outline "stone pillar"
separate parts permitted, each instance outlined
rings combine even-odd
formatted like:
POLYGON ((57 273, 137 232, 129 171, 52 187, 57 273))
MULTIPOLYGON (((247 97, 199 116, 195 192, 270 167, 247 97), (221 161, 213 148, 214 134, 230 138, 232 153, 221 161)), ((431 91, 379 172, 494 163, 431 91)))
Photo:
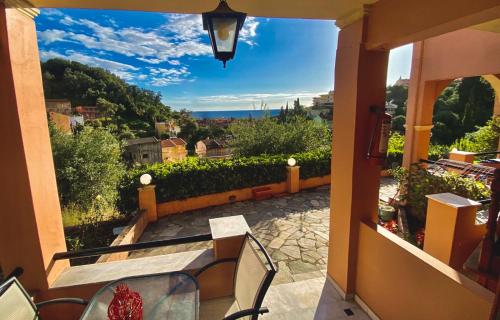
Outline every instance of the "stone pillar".
POLYGON ((436 99, 452 80, 426 81, 423 78, 424 63, 423 59, 424 53, 424 42, 418 42, 414 44, 413 50, 411 74, 408 95, 405 130, 405 142, 403 160, 403 166, 409 168, 411 164, 418 162, 421 159, 427 159, 431 134, 431 130, 433 127, 433 109, 436 99))
POLYGON ((292 166, 294 167, 287 166, 287 192, 290 193, 296 193, 300 191, 300 166, 292 166))
POLYGON ((424 251, 452 267, 457 270, 462 270, 464 263, 480 242, 486 231, 485 225, 475 225, 476 213, 480 203, 449 193, 428 195, 428 205, 425 230, 424 251))
POLYGON ((0 180, 2 184, 0 195, 0 258, 2 271, 6 274, 10 272, 16 267, 23 267, 24 273, 19 279, 28 290, 46 290, 68 264, 68 260, 56 261, 52 260, 54 253, 67 251, 65 241, 47 121, 35 25, 33 18, 37 14, 37 10, 26 8, 5 8, 5 2, 0 2, 0 144, 2 148, 0 160, 0 180))
POLYGON ((470 163, 472 164, 474 162, 475 158, 475 153, 471 152, 461 151, 455 150, 457 151, 453 151, 449 152, 449 159, 452 160, 470 163))
POLYGON ((227 217, 217 218, 209 220, 210 227, 213 240, 215 259, 236 258, 239 256, 241 247, 246 233, 251 231, 245 219, 242 215, 241 215, 227 217))
POLYGON ((385 106, 386 78, 388 63, 388 51, 381 50, 373 51, 364 49, 364 40, 366 33, 366 18, 357 21, 341 30, 339 34, 335 73, 335 102, 332 150, 332 175, 330 229, 330 238, 328 258, 328 275, 344 296, 352 294, 354 289, 359 229, 359 222, 363 220, 376 220, 381 166, 370 164, 366 157, 372 132, 370 124, 373 119, 373 114, 370 110, 371 105, 385 106))
POLYGON ((154 222, 158 220, 157 207, 155 188, 155 185, 149 185, 138 188, 139 198, 139 210, 146 210, 146 214, 148 218, 148 222, 154 222))

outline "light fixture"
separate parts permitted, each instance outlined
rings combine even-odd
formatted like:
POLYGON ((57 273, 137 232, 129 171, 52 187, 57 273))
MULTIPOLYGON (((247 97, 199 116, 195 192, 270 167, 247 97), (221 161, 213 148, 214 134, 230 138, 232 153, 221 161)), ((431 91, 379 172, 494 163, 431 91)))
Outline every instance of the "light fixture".
POLYGON ((297 162, 296 163, 296 159, 292 158, 289 158, 287 162, 288 164, 288 166, 293 167, 295 166, 297 162))
POLYGON ((145 186, 149 185, 151 183, 152 179, 151 175, 147 174, 144 174, 140 176, 140 183, 145 186))
POLYGON ((202 13, 203 25, 204 30, 208 30, 213 52, 216 59, 222 61, 225 69, 227 61, 232 59, 235 53, 239 32, 243 26, 246 17, 246 13, 238 12, 231 9, 225 0, 221 0, 218 6, 215 10, 208 12, 202 13))

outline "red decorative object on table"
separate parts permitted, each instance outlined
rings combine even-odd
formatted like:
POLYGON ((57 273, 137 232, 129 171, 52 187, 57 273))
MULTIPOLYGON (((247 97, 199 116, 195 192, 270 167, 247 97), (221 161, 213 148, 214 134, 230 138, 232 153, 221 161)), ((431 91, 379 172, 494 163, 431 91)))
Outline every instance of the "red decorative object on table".
POLYGON ((116 287, 114 297, 110 304, 108 308, 108 320, 142 320, 143 306, 143 302, 141 297, 139 293, 133 291, 125 284, 121 284, 116 287))
POLYGON ((419 247, 423 247, 425 236, 425 229, 421 228, 416 233, 416 240, 417 244, 419 247))

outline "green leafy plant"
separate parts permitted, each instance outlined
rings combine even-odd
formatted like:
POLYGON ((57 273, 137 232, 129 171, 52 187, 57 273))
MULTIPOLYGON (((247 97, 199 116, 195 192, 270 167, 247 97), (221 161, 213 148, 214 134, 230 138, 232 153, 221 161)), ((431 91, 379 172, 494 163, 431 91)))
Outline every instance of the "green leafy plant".
POLYGON ((288 157, 294 157, 297 161, 297 165, 301 166, 300 178, 304 179, 312 177, 328 175, 330 171, 330 162, 331 154, 329 149, 321 149, 319 150, 289 155, 262 156, 246 157, 222 160, 209 160, 191 157, 183 161, 174 163, 160 163, 133 168, 126 174, 120 186, 120 193, 119 208, 124 212, 131 212, 137 208, 137 190, 139 186, 139 177, 143 174, 148 173, 154 178, 153 182, 156 186, 157 202, 163 202, 193 197, 268 184, 286 181, 286 168, 288 157))
POLYGON ((462 151, 475 152, 479 153, 484 152, 492 152, 497 151, 500 134, 500 117, 497 116, 487 122, 485 126, 478 128, 478 130, 474 132, 466 134, 466 136, 462 138, 455 141, 452 147, 462 151))
POLYGON ((229 131, 232 136, 230 143, 235 155, 240 156, 253 156, 265 154, 269 155, 290 154, 315 150, 329 146, 331 142, 331 137, 327 125, 323 123, 310 120, 302 116, 294 116, 285 122, 281 122, 277 119, 266 117, 255 120, 241 120, 234 123, 229 126, 229 131))
POLYGON ((82 128, 80 132, 70 135, 58 131, 53 124, 50 124, 51 141, 59 193, 62 207, 72 206, 84 211, 97 211, 115 207, 118 194, 117 189, 125 170, 121 160, 121 150, 119 142, 108 130, 101 128, 96 129, 89 127, 82 128))
POLYGON ((417 165, 413 165, 408 172, 403 169, 396 175, 400 184, 405 187, 407 191, 404 200, 406 200, 412 215, 416 217, 422 223, 425 221, 427 209, 427 195, 449 192, 473 200, 479 200, 489 198, 490 194, 488 187, 481 182, 468 178, 463 177, 456 173, 450 172, 438 173, 440 174, 432 173, 417 165))

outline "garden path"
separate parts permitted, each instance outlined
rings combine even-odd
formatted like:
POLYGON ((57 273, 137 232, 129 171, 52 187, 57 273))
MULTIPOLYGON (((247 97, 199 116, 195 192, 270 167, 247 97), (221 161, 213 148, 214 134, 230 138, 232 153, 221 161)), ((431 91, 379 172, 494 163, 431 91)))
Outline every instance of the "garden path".
MULTIPOLYGON (((330 187, 326 186, 310 190, 306 190, 296 194, 262 201, 246 201, 169 216, 161 219, 156 223, 149 225, 141 238, 140 242, 166 239, 185 236, 189 236, 210 232, 208 220, 213 218, 237 215, 243 215, 256 238, 264 245, 276 264, 279 270, 272 285, 299 281, 324 276, 326 268, 328 249, 330 187)), ((137 251, 131 254, 129 258, 135 258, 201 249, 212 248, 212 241, 202 242, 137 251)), ((394 180, 382 177, 381 194, 392 195, 395 191, 394 180)))

